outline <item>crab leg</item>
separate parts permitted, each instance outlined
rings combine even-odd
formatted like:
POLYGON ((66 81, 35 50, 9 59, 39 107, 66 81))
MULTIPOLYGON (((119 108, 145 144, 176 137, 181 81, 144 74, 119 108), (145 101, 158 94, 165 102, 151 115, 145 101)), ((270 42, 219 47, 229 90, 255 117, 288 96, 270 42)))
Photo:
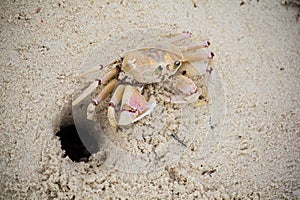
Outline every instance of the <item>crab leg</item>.
POLYGON ((100 92, 94 99, 92 99, 93 104, 96 106, 102 101, 108 97, 112 92, 116 85, 116 83, 119 81, 116 79, 112 79, 100 92))
POLYGON ((105 84, 114 77, 117 76, 120 71, 121 70, 117 67, 115 67, 113 68, 107 72, 104 76, 98 79, 98 83, 99 85, 104 84, 105 84))
POLYGON ((103 69, 104 67, 108 67, 115 64, 121 64, 122 62, 122 57, 121 59, 117 59, 117 60, 105 65, 101 65, 93 67, 89 70, 79 76, 79 77, 83 77, 90 73, 92 73, 99 70, 103 69))
POLYGON ((210 42, 208 41, 204 41, 202 42, 195 42, 190 45, 186 46, 182 46, 178 48, 180 48, 180 50, 184 51, 188 51, 195 50, 201 48, 205 48, 209 46, 210 44, 210 42))
POLYGON ((185 55, 184 65, 177 71, 183 74, 187 74, 188 76, 201 75, 208 73, 210 74, 211 73, 213 69, 208 65, 207 60, 208 60, 212 59, 214 55, 211 51, 210 53, 205 52, 201 52, 203 53, 194 53, 185 55))
POLYGON ((115 67, 109 71, 102 77, 95 81, 91 83, 89 87, 84 90, 72 103, 73 106, 77 105, 79 103, 83 100, 95 90, 99 85, 104 84, 105 84, 115 76, 117 76, 117 75, 119 72, 120 71, 119 68, 115 67))
POLYGON ((110 81, 96 97, 97 98, 92 99, 92 103, 89 104, 87 108, 87 119, 95 121, 96 120, 95 115, 95 109, 98 104, 102 101, 109 96, 109 95, 113 90, 117 82, 117 79, 114 79, 110 81))
POLYGON ((214 57, 214 53, 212 52, 200 51, 202 52, 194 53, 184 54, 185 61, 186 60, 190 62, 194 62, 196 61, 207 60, 212 59, 214 57))
POLYGON ((191 32, 187 31, 186 32, 174 34, 163 34, 160 36, 164 36, 169 37, 167 36, 171 37, 170 36, 172 37, 168 39, 168 42, 171 43, 175 43, 175 42, 189 38, 191 38, 192 34, 191 32))
POLYGON ((113 95, 109 104, 108 111, 108 118, 110 123, 113 127, 117 127, 118 125, 115 114, 115 106, 119 104, 121 102, 125 87, 124 85, 118 85, 113 95))

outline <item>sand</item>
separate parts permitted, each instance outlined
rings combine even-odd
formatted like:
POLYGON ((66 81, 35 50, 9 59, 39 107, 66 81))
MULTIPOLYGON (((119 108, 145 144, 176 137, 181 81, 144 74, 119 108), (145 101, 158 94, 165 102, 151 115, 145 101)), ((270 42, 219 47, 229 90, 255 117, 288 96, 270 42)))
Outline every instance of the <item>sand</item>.
MULTIPOLYGON (((1 43, 1 102, 0 113, 1 177, 0 181, 1 199, 179 199, 300 199, 300 148, 299 62, 300 41, 299 36, 300 27, 297 17, 299 11, 297 7, 283 6, 281 1, 201 1, 197 0, 189 1, 96 1, 82 2, 77 0, 72 2, 66 1, 31 2, 19 1, 7 1, 1 3, 0 33, 1 43), (199 133, 176 162, 169 163, 156 170, 143 173, 129 173, 103 164, 95 158, 87 162, 74 162, 68 157, 64 157, 60 139, 56 134, 61 127, 73 124, 71 112, 72 96, 75 90, 74 84, 81 69, 81 65, 89 54, 106 39, 111 37, 115 34, 129 29, 151 27, 164 28, 174 32, 190 30, 195 38, 212 42, 210 48, 215 54, 213 66, 218 73, 218 79, 222 84, 221 104, 217 107, 224 107, 221 123, 217 123, 215 129, 205 131, 205 139, 199 133)), ((194 129, 210 127, 210 112, 206 111, 202 122, 196 123, 194 129)), ((213 107, 213 100, 208 106, 208 111, 213 107)), ((199 108, 202 112, 206 108, 199 108)))

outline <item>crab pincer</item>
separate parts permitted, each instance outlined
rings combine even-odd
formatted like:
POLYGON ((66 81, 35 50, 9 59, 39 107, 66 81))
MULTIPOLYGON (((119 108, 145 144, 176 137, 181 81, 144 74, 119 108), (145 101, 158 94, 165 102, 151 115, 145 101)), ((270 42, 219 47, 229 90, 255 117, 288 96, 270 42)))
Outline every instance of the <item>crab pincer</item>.
POLYGON ((119 125, 123 126, 128 125, 137 121, 149 114, 150 114, 156 105, 155 97, 150 97, 149 102, 145 100, 145 97, 141 95, 137 88, 130 85, 119 85, 116 90, 109 104, 108 113, 108 118, 110 123, 113 127, 117 127, 119 125), (119 115, 117 120, 116 114, 117 108, 119 111, 119 115))

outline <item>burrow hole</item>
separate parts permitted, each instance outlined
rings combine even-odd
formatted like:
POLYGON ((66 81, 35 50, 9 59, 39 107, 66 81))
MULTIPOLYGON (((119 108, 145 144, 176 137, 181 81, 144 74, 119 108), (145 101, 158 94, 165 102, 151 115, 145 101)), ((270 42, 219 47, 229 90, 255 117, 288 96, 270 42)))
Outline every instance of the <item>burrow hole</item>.
POLYGON ((64 157, 68 156, 72 161, 77 162, 86 162, 88 161, 91 154, 84 145, 81 140, 74 124, 72 124, 66 126, 62 125, 59 130, 56 134, 60 139, 61 143, 61 147, 64 152, 65 152, 63 156, 64 157))
POLYGON ((62 157, 68 157, 74 162, 88 162, 91 155, 97 153, 99 150, 97 141, 95 137, 90 134, 81 132, 80 135, 76 128, 73 117, 71 101, 63 107, 59 117, 59 131, 55 134, 60 140, 62 149, 64 153, 62 157), (80 139, 84 137, 84 142, 80 139))

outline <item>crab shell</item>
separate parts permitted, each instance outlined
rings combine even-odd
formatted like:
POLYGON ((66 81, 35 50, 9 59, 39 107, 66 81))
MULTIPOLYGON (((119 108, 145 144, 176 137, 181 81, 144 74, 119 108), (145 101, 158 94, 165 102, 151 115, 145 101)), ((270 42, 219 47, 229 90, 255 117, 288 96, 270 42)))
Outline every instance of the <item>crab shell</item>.
POLYGON ((136 81, 136 82, 145 84, 162 82, 172 75, 174 75, 179 68, 182 64, 183 58, 182 56, 167 50, 156 48, 142 48, 144 49, 139 49, 127 52, 124 58, 123 65, 121 69, 129 78, 136 81))

